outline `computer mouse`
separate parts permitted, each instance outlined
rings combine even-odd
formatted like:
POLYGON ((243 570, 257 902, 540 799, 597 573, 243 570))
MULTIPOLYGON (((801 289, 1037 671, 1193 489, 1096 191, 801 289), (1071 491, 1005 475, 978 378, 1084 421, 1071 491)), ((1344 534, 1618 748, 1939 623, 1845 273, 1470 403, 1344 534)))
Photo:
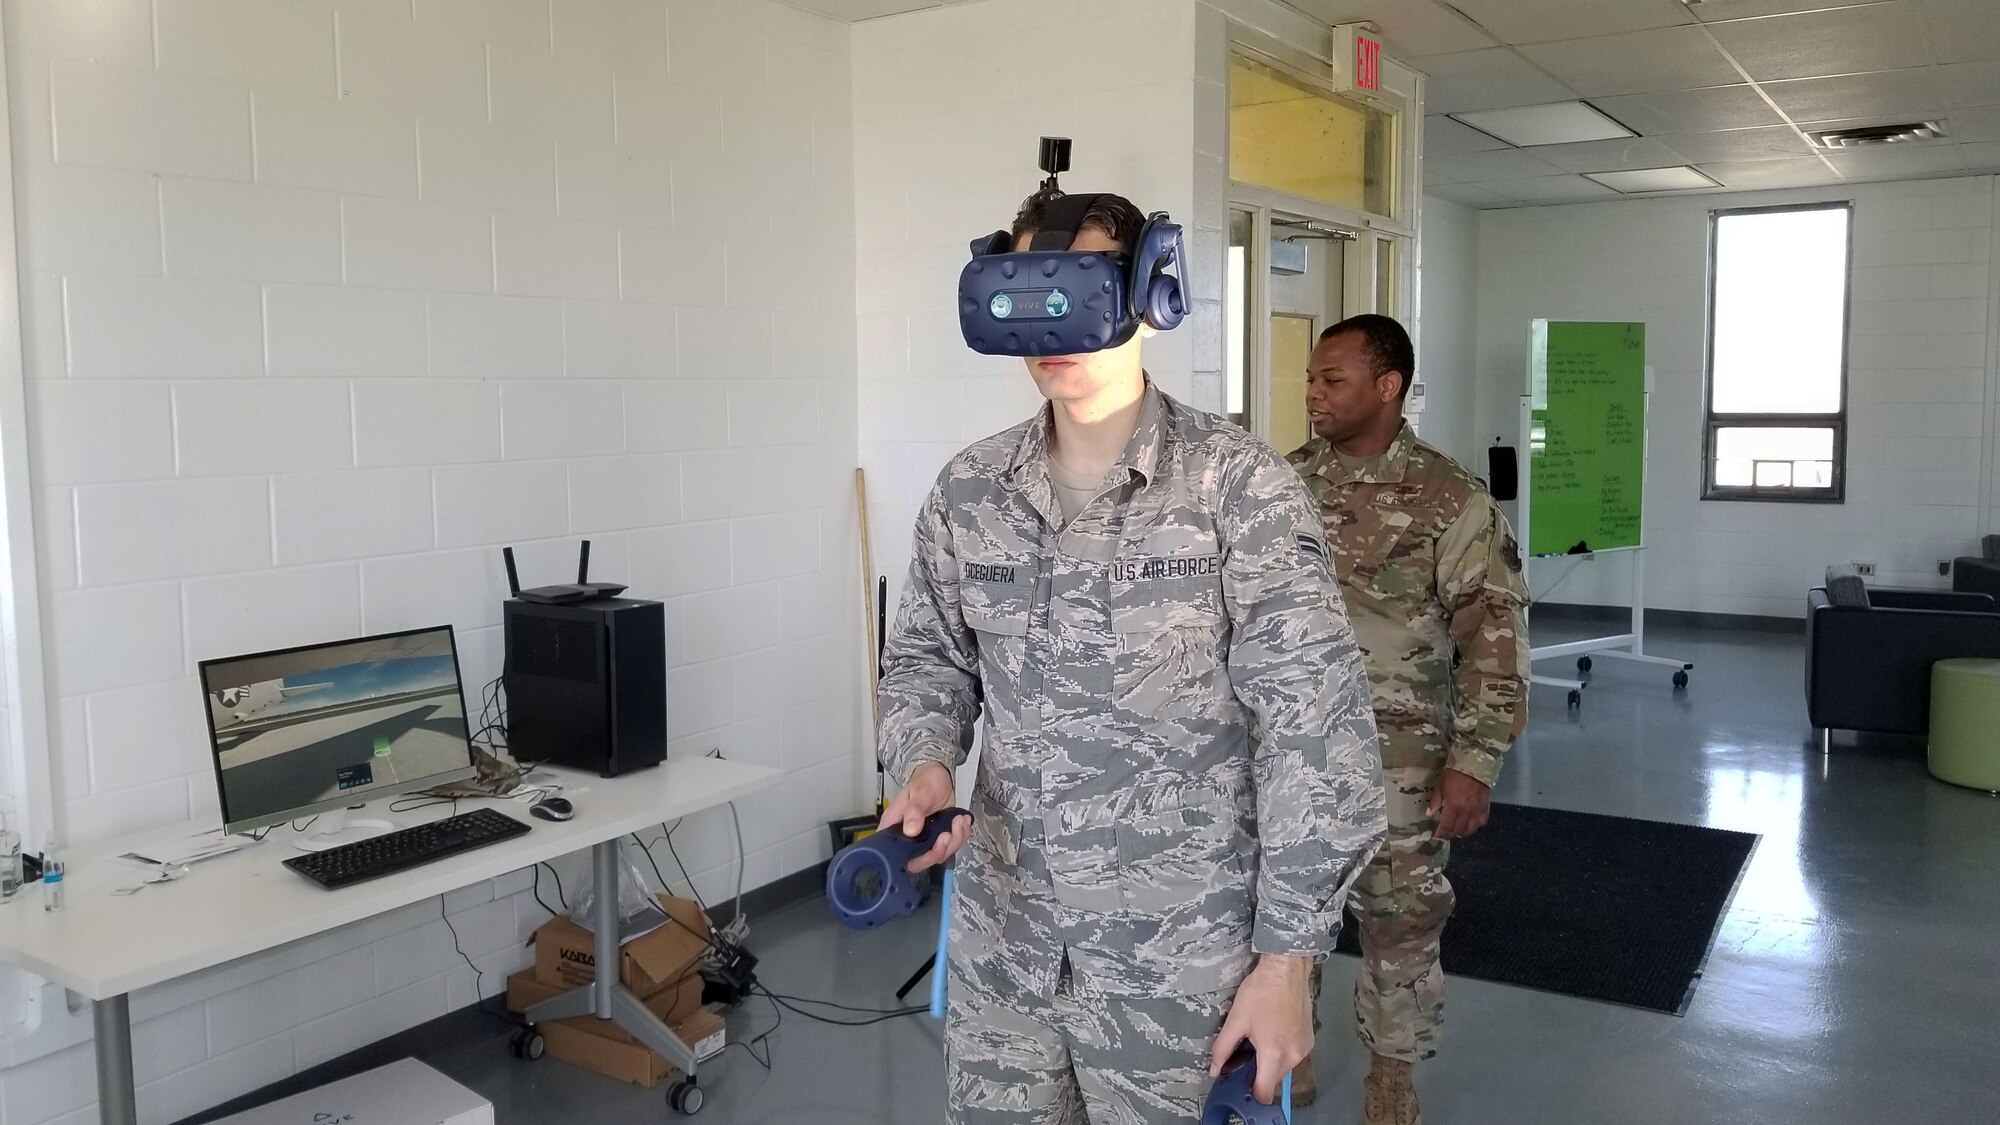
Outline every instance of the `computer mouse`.
POLYGON ((557 796, 552 796, 539 801, 530 807, 531 815, 548 821, 567 821, 574 816, 574 808, 570 800, 557 796))

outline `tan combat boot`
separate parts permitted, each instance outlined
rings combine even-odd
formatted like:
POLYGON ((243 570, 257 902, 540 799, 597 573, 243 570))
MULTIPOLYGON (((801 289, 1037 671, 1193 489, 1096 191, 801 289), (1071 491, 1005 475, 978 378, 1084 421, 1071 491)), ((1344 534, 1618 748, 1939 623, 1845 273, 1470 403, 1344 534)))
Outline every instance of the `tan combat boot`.
POLYGON ((1312 1059, 1309 1055, 1292 1070, 1291 1104, 1295 1109, 1312 1105, 1317 1096, 1317 1091, 1312 1059))
POLYGON ((1421 1117, 1412 1079, 1412 1063, 1373 1055, 1370 1073, 1364 1079, 1364 1120, 1367 1125, 1421 1125, 1421 1117))

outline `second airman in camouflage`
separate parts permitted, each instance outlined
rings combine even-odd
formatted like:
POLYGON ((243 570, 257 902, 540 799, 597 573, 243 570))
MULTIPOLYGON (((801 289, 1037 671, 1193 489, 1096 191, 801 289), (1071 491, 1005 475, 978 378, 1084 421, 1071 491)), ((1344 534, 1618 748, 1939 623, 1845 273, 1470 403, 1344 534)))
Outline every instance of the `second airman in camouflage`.
MULTIPOLYGON (((1443 1012, 1444 979, 1439 966, 1439 942, 1454 901, 1445 873, 1450 840, 1471 835, 1486 822, 1489 790, 1525 720, 1527 661, 1524 588, 1517 546, 1505 519, 1482 482, 1412 432, 1400 414, 1414 362, 1409 336, 1395 320, 1370 313, 1329 327, 1310 358, 1307 406, 1316 437, 1289 457, 1318 502, 1344 595, 1368 668, 1387 790, 1389 840, 1359 881, 1349 903, 1358 920, 1364 964, 1354 987, 1358 1032, 1373 1056, 1363 1099, 1368 1125, 1413 1125, 1419 1118, 1410 1064, 1434 1056, 1443 1012)), ((1295 1096, 1311 1099, 1310 1063, 1295 1080, 1295 1096)))

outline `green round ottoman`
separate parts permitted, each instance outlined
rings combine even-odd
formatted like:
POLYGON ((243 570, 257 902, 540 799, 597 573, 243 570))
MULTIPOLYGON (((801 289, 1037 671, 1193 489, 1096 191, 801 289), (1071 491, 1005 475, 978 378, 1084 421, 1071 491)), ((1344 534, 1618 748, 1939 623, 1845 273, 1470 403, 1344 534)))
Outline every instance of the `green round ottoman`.
POLYGON ((2000 792, 2000 659, 1954 658, 1938 661, 1932 668, 1928 764, 1930 773, 1940 780, 1972 788, 2000 792))

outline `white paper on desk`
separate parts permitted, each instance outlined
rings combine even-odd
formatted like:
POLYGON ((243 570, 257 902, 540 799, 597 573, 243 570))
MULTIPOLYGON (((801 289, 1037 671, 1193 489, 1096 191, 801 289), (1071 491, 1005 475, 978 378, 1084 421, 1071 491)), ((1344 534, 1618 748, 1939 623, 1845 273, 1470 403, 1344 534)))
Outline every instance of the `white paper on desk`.
POLYGON ((257 843, 252 838, 236 836, 196 837, 179 840, 163 841, 142 851, 129 851, 110 858, 115 862, 144 869, 190 865, 232 853, 257 843))

